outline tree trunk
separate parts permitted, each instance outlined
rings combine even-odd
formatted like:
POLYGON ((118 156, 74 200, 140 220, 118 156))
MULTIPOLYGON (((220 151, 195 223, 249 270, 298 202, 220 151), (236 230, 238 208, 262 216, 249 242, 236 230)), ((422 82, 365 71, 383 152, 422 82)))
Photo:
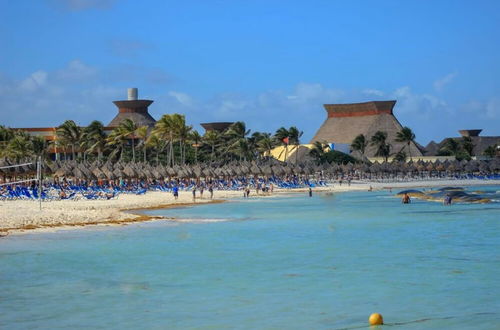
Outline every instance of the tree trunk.
POLYGON ((183 165, 184 164, 183 161, 182 146, 182 142, 183 141, 179 140, 179 153, 180 151, 179 163, 183 165))
POLYGON ((170 152, 171 162, 171 166, 174 166, 175 161, 174 157, 175 155, 174 156, 173 140, 173 136, 171 131, 170 133, 170 152))
POLYGON ((135 142, 133 137, 132 139, 132 147, 133 161, 135 164, 135 142))

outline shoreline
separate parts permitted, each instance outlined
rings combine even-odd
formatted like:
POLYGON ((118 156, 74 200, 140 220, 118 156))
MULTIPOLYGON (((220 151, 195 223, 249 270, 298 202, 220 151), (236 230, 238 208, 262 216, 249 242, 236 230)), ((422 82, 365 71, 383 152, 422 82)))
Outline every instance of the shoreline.
MULTIPOLYGON (((168 218, 146 215, 140 211, 144 210, 189 207, 201 204, 212 204, 221 203, 243 197, 241 191, 214 191, 214 199, 198 198, 193 203, 191 192, 181 192, 178 200, 174 200, 172 193, 160 192, 149 192, 144 195, 121 195, 111 200, 100 200, 54 201, 42 203, 42 211, 38 211, 38 202, 22 200, 0 202, 0 238, 10 235, 71 229, 76 229, 93 226, 120 226, 142 222, 155 221, 174 221, 168 218)), ((326 192, 337 193, 349 191, 367 191, 371 186, 374 191, 378 190, 440 187, 447 186, 479 186, 500 185, 500 180, 485 181, 471 180, 423 180, 421 181, 399 182, 365 182, 353 181, 349 187, 347 183, 341 186, 336 182, 328 186, 312 188, 315 193, 326 192)), ((273 194, 265 193, 255 194, 255 190, 251 190, 250 199, 257 197, 266 198, 289 194, 305 193, 309 188, 297 188, 295 189, 275 189, 273 194)))

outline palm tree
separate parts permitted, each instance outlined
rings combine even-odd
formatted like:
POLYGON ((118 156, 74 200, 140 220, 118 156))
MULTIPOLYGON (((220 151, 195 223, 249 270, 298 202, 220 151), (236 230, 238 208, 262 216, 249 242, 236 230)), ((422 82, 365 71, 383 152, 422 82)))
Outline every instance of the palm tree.
POLYGON ((75 147, 80 145, 81 140, 82 136, 82 129, 72 120, 67 120, 57 128, 56 133, 57 137, 61 140, 62 144, 70 146, 72 151, 72 159, 74 160, 76 159, 75 154, 75 147))
POLYGON ((271 151, 274 147, 274 143, 275 143, 270 133, 262 133, 261 137, 257 142, 257 150, 262 154, 267 153, 267 157, 271 157, 271 151))
POLYGON ((136 129, 135 134, 135 135, 140 141, 137 147, 142 146, 143 152, 143 162, 146 163, 147 159, 147 146, 146 142, 148 137, 148 130, 149 130, 148 126, 141 126, 136 129))
POLYGON ((461 146, 455 139, 451 138, 447 138, 443 143, 443 144, 438 153, 440 155, 445 155, 445 154, 449 155, 453 155, 455 156, 460 153, 461 150, 461 146))
POLYGON ((312 148, 309 152, 309 155, 316 159, 318 162, 322 162, 326 153, 325 150, 326 149, 328 148, 328 144, 325 142, 315 141, 312 148))
POLYGON ((29 138, 26 134, 17 134, 11 139, 10 139, 6 147, 2 152, 2 156, 14 159, 18 162, 22 159, 33 155, 33 145, 29 138))
POLYGON ((120 134, 121 132, 123 138, 132 142, 132 155, 133 161, 135 164, 135 138, 136 138, 135 134, 138 127, 135 122, 128 118, 127 118, 120 122, 119 126, 120 134))
POLYGON ((127 140, 127 134, 124 134, 123 130, 119 125, 118 127, 114 128, 110 134, 108 135, 106 139, 107 145, 112 146, 119 146, 119 149, 117 149, 113 150, 109 156, 111 158, 115 156, 118 151, 120 151, 119 161, 122 161, 123 157, 124 150, 125 144, 127 140))
POLYGON ((100 121, 94 120, 83 130, 82 139, 87 147, 87 151, 92 153, 96 151, 98 156, 98 160, 101 160, 104 150, 106 146, 106 135, 104 131, 104 125, 100 121))
POLYGON ((406 147, 407 147, 410 158, 410 160, 412 160, 410 144, 414 141, 416 137, 415 135, 410 128, 405 126, 400 130, 402 131, 397 132, 395 141, 400 142, 406 143, 406 147))
POLYGON ((288 129, 289 137, 289 143, 295 145, 295 163, 297 163, 298 159, 298 148, 300 144, 300 138, 303 134, 303 131, 300 131, 297 127, 293 126, 288 129))
POLYGON ((239 155, 240 160, 245 159, 245 161, 249 150, 248 146, 248 142, 246 137, 250 132, 250 130, 246 130, 246 126, 244 122, 239 121, 232 124, 227 130, 224 134, 228 137, 229 141, 228 142, 227 150, 239 155))
POLYGON ((11 129, 4 126, 0 125, 0 145, 3 149, 6 146, 9 141, 13 138, 15 134, 14 130, 11 129))
POLYGON ((371 141, 371 145, 376 146, 377 150, 375 156, 382 157, 384 156, 386 163, 390 154, 391 145, 387 143, 386 142, 387 136, 387 132, 378 131, 372 136, 371 141))
POLYGON ((45 154, 46 153, 48 144, 44 137, 38 136, 31 136, 30 139, 31 140, 33 153, 37 156, 44 158, 45 154))
POLYGON ((368 142, 363 134, 359 134, 359 135, 355 137, 351 144, 351 149, 359 151, 364 157, 366 147, 368 146, 368 142))
POLYGON ((209 130, 208 132, 207 130, 203 138, 204 142, 208 144, 211 148, 211 161, 215 160, 214 159, 215 152, 215 148, 220 144, 221 140, 221 135, 218 131, 214 130, 209 130))
POLYGON ((172 115, 173 128, 174 132, 174 137, 178 140, 179 144, 180 156, 180 163, 183 164, 185 163, 185 142, 189 137, 189 135, 193 127, 186 125, 185 116, 176 113, 172 115))
POLYGON ((462 148, 467 152, 469 156, 473 156, 473 153, 474 145, 471 137, 467 136, 463 136, 462 139, 462 148))
POLYGON ((499 148, 500 147, 496 144, 492 145, 491 145, 486 148, 483 153, 485 155, 492 158, 496 156, 498 152, 499 148))
POLYGON ((189 135, 189 139, 192 143, 192 145, 195 150, 195 163, 198 163, 198 159, 197 155, 198 149, 201 145, 200 144, 202 140, 202 136, 195 130, 193 130, 189 135))
POLYGON ((165 114, 157 121, 151 135, 155 135, 159 139, 168 141, 169 150, 167 154, 167 164, 173 166, 175 161, 174 156, 173 144, 175 137, 175 133, 176 126, 172 116, 173 115, 165 114))
MULTIPOLYGON (((275 132, 274 137, 278 145, 284 145, 285 147, 285 161, 287 160, 288 154, 288 148, 290 133, 285 127, 281 127, 275 132)), ((281 153, 280 155, 277 157, 281 157, 281 153)))
POLYGON ((166 148, 166 142, 165 140, 160 138, 157 134, 150 134, 146 141, 146 146, 154 149, 156 153, 156 164, 158 167, 159 163, 159 155, 162 150, 166 148))

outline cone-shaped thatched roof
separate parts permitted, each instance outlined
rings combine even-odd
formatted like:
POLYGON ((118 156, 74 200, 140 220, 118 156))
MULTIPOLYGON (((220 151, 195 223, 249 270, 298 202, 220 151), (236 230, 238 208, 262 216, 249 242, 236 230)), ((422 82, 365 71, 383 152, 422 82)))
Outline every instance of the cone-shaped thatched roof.
MULTIPOLYGON (((387 143, 392 145, 391 152, 397 152, 402 149, 408 154, 406 144, 395 141, 397 132, 401 130, 402 126, 393 114, 393 107, 397 101, 371 101, 371 102, 344 104, 325 104, 324 106, 328 114, 327 118, 311 141, 312 144, 316 141, 331 143, 346 144, 351 144, 355 137, 362 133, 368 141, 378 131, 383 131, 387 133, 387 143)), ((415 143, 410 143, 410 151, 412 156, 422 156, 422 153, 415 143)), ((369 146, 365 151, 366 156, 371 157, 375 155, 376 151, 376 146, 369 146)))

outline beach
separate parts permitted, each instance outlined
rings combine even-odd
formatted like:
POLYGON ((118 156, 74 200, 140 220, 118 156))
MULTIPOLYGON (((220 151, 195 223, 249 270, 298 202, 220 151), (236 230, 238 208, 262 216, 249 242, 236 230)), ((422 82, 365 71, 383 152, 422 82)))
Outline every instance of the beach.
MULTIPOLYGON (((158 220, 173 220, 159 217, 146 216, 139 211, 146 209, 157 209, 188 206, 205 203, 217 203, 242 197, 242 191, 224 190, 214 191, 214 196, 211 200, 207 191, 202 198, 198 197, 194 202, 190 191, 182 191, 176 201, 171 193, 163 192, 148 192, 142 195, 128 194, 121 194, 116 198, 108 200, 68 200, 43 202, 41 211, 37 201, 28 200, 0 201, 0 234, 3 235, 36 230, 41 231, 53 230, 55 228, 73 228, 81 226, 98 225, 122 225, 135 222, 158 220)), ((431 180, 429 181, 392 182, 354 182, 349 186, 345 181, 342 186, 336 182, 327 186, 313 188, 314 193, 326 192, 367 191, 371 186, 373 190, 388 189, 400 190, 412 188, 454 186, 491 185, 500 185, 500 180, 481 181, 477 180, 431 180)), ((270 197, 285 194, 296 193, 307 193, 308 188, 298 188, 296 189, 274 189, 273 194, 256 194, 255 189, 251 191, 250 199, 257 197, 270 197)))

